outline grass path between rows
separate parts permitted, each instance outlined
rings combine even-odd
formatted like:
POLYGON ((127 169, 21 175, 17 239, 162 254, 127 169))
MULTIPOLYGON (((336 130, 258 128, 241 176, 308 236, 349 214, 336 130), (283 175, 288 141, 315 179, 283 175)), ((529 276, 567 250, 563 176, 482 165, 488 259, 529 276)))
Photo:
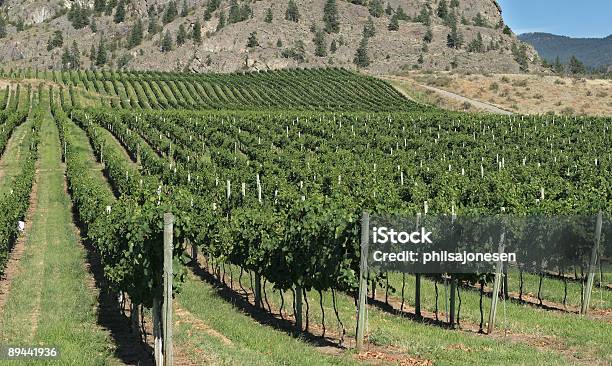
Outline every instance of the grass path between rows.
MULTIPOLYGON (((78 365, 111 365, 120 363, 113 355, 114 346, 107 331, 98 326, 96 320, 96 291, 92 285, 93 281, 85 266, 85 252, 72 221, 70 200, 64 189, 64 170, 60 160, 60 145, 57 128, 49 114, 42 124, 37 175, 36 210, 30 232, 26 233, 24 254, 10 287, 8 298, 0 318, 0 343, 12 345, 42 345, 59 347, 60 361, 53 364, 78 365)), ((28 364, 21 361, 15 361, 18 365, 28 364)))
POLYGON ((222 365, 350 365, 359 364, 350 351, 346 353, 332 347, 321 349, 292 336, 288 333, 259 323, 218 295, 214 287, 190 273, 181 293, 175 300, 175 344, 181 348, 195 365, 203 364, 222 365))
POLYGON ((23 141, 26 141, 28 136, 31 132, 32 123, 29 119, 15 128, 5 148, 4 154, 0 160, 0 196, 6 192, 7 192, 14 178, 20 173, 23 160, 26 156, 21 152, 24 150, 23 145, 23 141))
MULTIPOLYGON (((478 334, 473 330, 478 309, 477 294, 470 291, 462 291, 463 305, 462 310, 463 330, 450 330, 437 325, 432 321, 414 321, 410 313, 400 317, 393 311, 384 309, 384 291, 378 291, 377 298, 379 305, 368 306, 368 341, 365 352, 356 358, 375 362, 383 358, 387 364, 405 364, 462 365, 470 366, 479 365, 608 365, 610 358, 609 346, 606 352, 606 337, 610 339, 609 324, 573 315, 556 313, 524 306, 508 305, 509 335, 505 337, 502 329, 492 336, 478 334)), ((189 283, 185 288, 185 292, 179 295, 178 301, 195 316, 201 318, 217 333, 226 334, 227 325, 216 321, 214 312, 207 311, 201 302, 195 302, 190 307, 182 297, 207 299, 218 297, 244 311, 244 293, 237 282, 237 269, 233 267, 233 295, 228 297, 228 286, 220 283, 204 270, 194 278, 206 287, 211 285, 215 291, 213 295, 196 295, 191 293, 189 283)), ((347 333, 346 346, 354 346, 354 324, 355 309, 353 299, 345 294, 337 293, 337 303, 340 316, 344 323, 347 333)), ((315 290, 308 293, 310 308, 310 334, 320 340, 322 315, 319 306, 319 297, 315 290)), ((323 294, 327 329, 326 339, 337 344, 339 337, 339 328, 335 318, 329 292, 323 294)), ((425 279, 423 287, 424 310, 429 318, 433 309, 429 308, 433 294, 433 286, 425 279)), ((280 324, 285 322, 278 319, 279 295, 268 282, 267 288, 268 300, 280 324)), ((285 293, 283 316, 293 322, 291 293, 285 293)), ((412 277, 408 279, 405 311, 411 313, 414 302, 409 294, 414 288, 412 277)), ((249 277, 246 273, 241 283, 247 290, 250 304, 246 305, 246 311, 251 315, 252 293, 249 289, 249 277)), ((504 319, 503 310, 499 311, 500 328, 504 319)), ((209 338, 214 338, 213 331, 205 332, 209 338)), ((341 351, 340 355, 345 356, 351 352, 341 351)), ((226 284, 231 283, 226 272, 226 284)))

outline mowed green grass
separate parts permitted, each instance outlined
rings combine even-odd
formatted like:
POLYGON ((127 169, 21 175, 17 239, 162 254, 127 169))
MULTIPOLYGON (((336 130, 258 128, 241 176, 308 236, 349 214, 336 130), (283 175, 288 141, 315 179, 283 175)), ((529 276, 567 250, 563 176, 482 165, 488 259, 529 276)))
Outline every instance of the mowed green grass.
MULTIPOLYGON (((50 364, 73 365, 95 365, 120 364, 113 356, 114 347, 109 334, 96 323, 96 290, 89 286, 90 276, 85 267, 85 250, 81 245, 72 223, 70 199, 64 190, 63 171, 60 160, 60 144, 57 129, 50 115, 43 122, 41 133, 39 171, 37 178, 36 210, 30 230, 26 235, 25 251, 18 266, 18 272, 11 285, 7 302, 0 317, 0 343, 7 345, 29 345, 58 347, 60 354, 59 360, 49 362, 50 364)), ((4 360, 0 363, 9 365, 40 364, 40 361, 21 361, 9 362, 4 360)))
POLYGON ((4 154, 0 160, 0 196, 9 192, 13 180, 22 170, 22 166, 27 156, 28 147, 23 145, 28 143, 28 137, 31 133, 32 123, 29 119, 15 128, 5 148, 4 154))
MULTIPOLYGON (((612 322, 601 319, 581 316, 577 314, 546 310, 533 305, 521 304, 513 301, 499 302, 496 323, 496 334, 504 334, 504 329, 508 329, 509 339, 516 337, 524 342, 534 343, 541 342, 548 345, 547 348, 572 354, 577 360, 607 364, 612 363, 612 350, 609 345, 612 338, 612 322)), ((479 302, 480 298, 477 290, 460 289, 462 302, 460 316, 463 321, 478 325, 480 321, 479 302)), ((422 279, 422 309, 433 312, 435 308, 435 291, 434 282, 427 279, 422 279)), ((415 276, 406 276, 405 299, 407 305, 414 306, 415 276)), ((401 296, 400 290, 402 285, 401 274, 391 274, 389 284, 398 290, 392 296, 397 298, 401 296)), ((438 284, 440 319, 444 320, 444 284, 438 284)), ((483 297, 484 322, 488 321, 491 301, 490 297, 483 297)), ((558 294, 558 285, 553 284, 554 280, 545 279, 545 287, 548 280, 550 286, 547 294, 558 294)), ((528 288, 531 292, 534 278, 530 276, 528 288)), ((599 290, 595 290, 592 298, 599 297, 599 290)), ((510 276, 510 291, 519 289, 513 287, 510 276)), ((384 297, 384 289, 378 289, 384 297)))
MULTIPOLYGON (((562 305, 565 294, 563 281, 555 278, 544 277, 540 295, 543 300, 557 303, 562 305)), ((612 309, 612 291, 594 285, 591 300, 590 309, 612 309)), ((581 303, 582 289, 580 281, 567 280, 567 293, 566 304, 580 309, 581 303)), ((538 275, 526 273, 523 276, 523 293, 537 298, 540 279, 538 275)), ((520 275, 516 270, 508 273, 508 283, 509 291, 519 293, 520 285, 520 275)), ((604 284, 608 284, 608 274, 602 274, 602 279, 604 284)), ((600 283, 600 274, 596 272, 594 284, 600 283)))
POLYGON ((175 305, 192 314, 196 321, 188 317, 175 315, 175 320, 182 320, 175 325, 175 345, 181 348, 193 364, 232 365, 350 365, 359 363, 351 353, 340 353, 336 355, 330 355, 315 349, 313 345, 292 336, 286 332, 259 323, 219 296, 213 287, 190 273, 180 295, 175 300, 175 305))
MULTIPOLYGON (((366 350, 387 352, 396 358, 395 364, 408 357, 430 360, 436 365, 532 365, 609 364, 612 360, 609 343, 612 338, 612 325, 601 320, 585 318, 578 315, 547 311, 530 306, 506 302, 505 307, 501 302, 498 313, 496 335, 490 336, 467 330, 452 330, 403 317, 374 306, 368 306, 368 323, 367 332, 370 343, 366 350), (505 326, 508 330, 507 338, 503 336, 505 326)), ((205 354, 221 364, 244 364, 244 358, 257 348, 267 349, 277 361, 290 355, 274 355, 275 345, 268 337, 259 336, 252 328, 266 330, 266 334, 276 334, 280 332, 269 325, 261 325, 221 298, 213 287, 196 276, 190 276, 176 302, 214 330, 241 345, 230 348, 218 338, 208 332, 201 332, 183 324, 179 325, 178 342, 190 347, 203 349, 205 354)), ((462 291, 461 317, 464 323, 471 323, 465 328, 473 328, 480 320, 477 291, 462 291)), ((355 308, 353 298, 341 293, 336 293, 337 307, 348 336, 355 336, 355 308)), ((314 290, 308 293, 310 329, 314 335, 321 336, 322 313, 319 306, 319 294, 314 290)), ((327 334, 337 341, 340 327, 333 310, 331 293, 325 292, 323 297, 327 334)), ((423 309, 433 311, 435 291, 432 281, 423 279, 423 309)), ((321 362, 359 362, 352 351, 341 351, 330 360, 322 357, 321 362)), ((414 276, 407 276, 405 297, 407 307, 414 305, 414 276)), ((268 301, 277 314, 280 306, 280 293, 267 284, 268 301)), ((293 300, 290 292, 285 292, 284 306, 287 316, 292 314, 293 300)), ((444 287, 439 285, 441 319, 444 320, 444 287)), ((304 353, 289 342, 282 341, 290 350, 291 355, 304 353)), ((488 318, 490 299, 484 298, 485 323, 488 318)), ((245 274, 241 283, 246 289, 249 285, 249 276, 245 274)), ((234 284, 237 288, 238 269, 233 267, 234 284)), ((290 364, 308 364, 307 359, 303 359, 290 364)), ((398 277, 392 276, 391 281, 399 290, 397 281, 398 277)), ((378 288, 378 298, 384 298, 384 290, 378 288)), ((355 344, 352 339, 345 344, 352 348, 355 344)), ((389 295, 397 300, 400 292, 389 295)), ((282 332, 283 338, 289 336, 282 332)))

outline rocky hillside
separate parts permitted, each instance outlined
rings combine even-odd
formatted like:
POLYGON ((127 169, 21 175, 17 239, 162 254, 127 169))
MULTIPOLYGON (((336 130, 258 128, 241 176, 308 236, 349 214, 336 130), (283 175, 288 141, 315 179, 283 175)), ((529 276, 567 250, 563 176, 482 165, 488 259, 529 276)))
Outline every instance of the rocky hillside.
POLYGON ((539 69, 537 53, 531 47, 519 41, 503 21, 501 9, 495 0, 356 0, 347 1, 311 0, 280 1, 210 0, 165 1, 144 0, 0 0, 0 64, 4 67, 33 67, 45 69, 57 69, 75 67, 124 67, 135 69, 181 70, 226 72, 294 67, 327 66, 362 67, 376 74, 412 69, 457 70, 485 72, 515 72, 539 69))

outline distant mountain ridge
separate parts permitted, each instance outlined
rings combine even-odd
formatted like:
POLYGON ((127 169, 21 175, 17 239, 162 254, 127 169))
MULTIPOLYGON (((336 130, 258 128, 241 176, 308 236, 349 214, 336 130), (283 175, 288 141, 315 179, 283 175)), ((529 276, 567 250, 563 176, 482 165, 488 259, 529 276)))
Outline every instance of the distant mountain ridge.
POLYGON ((546 33, 526 33, 518 36, 520 40, 530 44, 537 50, 540 56, 550 62, 554 62, 557 56, 560 58, 561 62, 565 63, 574 55, 583 62, 587 66, 593 68, 606 68, 612 66, 612 34, 604 38, 574 38, 546 33))

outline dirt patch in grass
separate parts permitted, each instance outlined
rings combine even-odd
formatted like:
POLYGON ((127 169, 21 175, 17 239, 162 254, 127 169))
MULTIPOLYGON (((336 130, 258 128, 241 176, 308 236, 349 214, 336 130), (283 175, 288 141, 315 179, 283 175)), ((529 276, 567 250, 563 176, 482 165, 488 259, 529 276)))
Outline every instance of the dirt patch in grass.
POLYGON ((418 357, 407 356, 399 354, 395 354, 392 352, 371 351, 367 351, 358 354, 356 358, 362 361, 366 361, 371 364, 386 364, 384 365, 393 364, 403 366, 433 366, 433 361, 418 357))
MULTIPOLYGON (((234 343, 224 335, 220 333, 213 328, 209 326, 200 319, 196 317, 187 310, 183 309, 176 300, 174 303, 175 316, 176 316, 175 324, 179 324, 185 322, 191 324, 195 330, 205 333, 213 337, 218 339, 227 346, 230 346, 234 343)), ((190 337, 192 335, 189 333, 190 337)))

